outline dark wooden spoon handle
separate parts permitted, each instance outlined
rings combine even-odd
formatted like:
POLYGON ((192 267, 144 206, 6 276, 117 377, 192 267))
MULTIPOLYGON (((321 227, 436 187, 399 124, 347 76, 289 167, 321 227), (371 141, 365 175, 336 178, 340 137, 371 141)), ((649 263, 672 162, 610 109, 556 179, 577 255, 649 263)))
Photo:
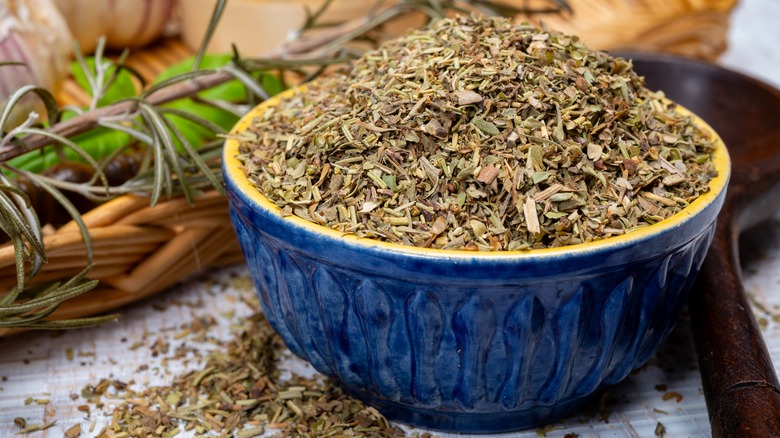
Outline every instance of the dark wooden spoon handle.
MULTIPOLYGON (((780 137, 780 129, 764 117, 762 126, 760 120, 744 121, 745 132, 759 132, 765 134, 758 139, 743 138, 740 144, 732 138, 733 172, 726 201, 718 219, 718 228, 689 301, 689 306, 705 396, 714 437, 780 437, 780 384, 745 292, 741 276, 738 242, 740 232, 774 216, 780 207, 780 149, 777 142, 780 137), (770 125, 770 132, 763 133, 770 125)), ((761 98, 774 96, 775 102, 770 113, 776 115, 780 107, 780 93, 772 90, 761 98)))
POLYGON ((716 234, 697 281, 697 285, 689 300, 689 307, 712 431, 713 437, 780 437, 780 387, 771 361, 744 290, 739 269, 737 242, 738 229, 725 223, 716 234))
POLYGON ((780 207, 780 149, 777 142, 780 135, 780 129, 766 115, 776 116, 780 107, 780 93, 773 89, 768 89, 759 98, 770 101, 763 117, 754 116, 751 120, 720 120, 726 127, 722 131, 732 137, 729 149, 733 159, 732 174, 726 201, 719 217, 717 230, 694 289, 689 299, 689 306, 705 396, 714 437, 780 437, 780 385, 760 331, 757 325, 742 282, 739 257, 738 240, 742 231, 774 216, 780 207), (736 121, 744 131, 739 139, 732 132, 736 121), (749 138, 751 131, 757 137, 749 138))
POLYGON ((634 59, 635 70, 646 77, 649 88, 664 90, 669 98, 687 107, 713 126, 725 142, 732 160, 732 175, 714 239, 689 300, 689 306, 705 396, 714 437, 780 437, 780 386, 760 331, 756 323, 742 283, 737 242, 741 231, 773 216, 780 207, 780 124, 777 119, 780 114, 780 91, 750 77, 707 63, 672 56, 634 53, 622 55, 634 59))

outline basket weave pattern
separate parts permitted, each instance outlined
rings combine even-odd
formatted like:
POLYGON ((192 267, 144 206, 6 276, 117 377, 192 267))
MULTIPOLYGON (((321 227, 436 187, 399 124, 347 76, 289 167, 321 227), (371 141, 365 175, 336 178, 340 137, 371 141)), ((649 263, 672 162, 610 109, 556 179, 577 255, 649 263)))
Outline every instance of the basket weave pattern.
MULTIPOLYGON (((173 199, 149 208, 149 198, 134 196, 122 196, 94 209, 83 216, 92 236, 95 267, 87 277, 101 280, 101 286, 79 297, 67 301, 58 311, 58 317, 72 317, 88 315, 112 309, 159 292, 202 270, 241 261, 241 254, 230 225, 226 199, 215 191, 210 191, 197 198, 193 206, 182 199, 173 199)), ((86 251, 79 228, 72 221, 44 239, 48 260, 38 275, 31 280, 31 284, 60 280, 76 274, 87 264, 86 251)), ((16 284, 13 246, 0 247, 0 281, 6 290, 16 284)))

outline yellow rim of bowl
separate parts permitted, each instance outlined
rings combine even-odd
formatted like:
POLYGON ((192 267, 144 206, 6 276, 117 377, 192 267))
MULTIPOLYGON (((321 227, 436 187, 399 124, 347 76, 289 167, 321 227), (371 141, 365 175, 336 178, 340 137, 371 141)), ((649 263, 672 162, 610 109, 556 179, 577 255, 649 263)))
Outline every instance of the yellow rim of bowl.
MULTIPOLYGON (((725 145, 712 127, 699 117, 677 103, 676 110, 682 115, 691 117, 694 123, 710 134, 715 143, 712 159, 718 173, 709 183, 710 190, 699 197, 677 214, 660 222, 620 235, 593 241, 553 248, 492 252, 453 250, 414 247, 367 238, 359 238, 353 234, 344 233, 305 220, 296 216, 288 216, 283 219, 310 232, 348 241, 353 244, 418 255, 454 258, 546 257, 583 252, 588 252, 607 247, 645 239, 655 234, 677 227, 704 209, 717 198, 719 194, 725 190, 730 174, 730 159, 725 145)), ((248 180, 237 157, 238 153, 239 141, 229 137, 224 144, 223 161, 226 175, 244 195, 262 208, 282 217, 280 213, 281 209, 260 193, 258 189, 248 180)), ((275 105, 281 100, 306 90, 304 86, 288 90, 263 102, 251 110, 234 126, 229 135, 235 135, 251 127, 253 120, 267 108, 275 105)))

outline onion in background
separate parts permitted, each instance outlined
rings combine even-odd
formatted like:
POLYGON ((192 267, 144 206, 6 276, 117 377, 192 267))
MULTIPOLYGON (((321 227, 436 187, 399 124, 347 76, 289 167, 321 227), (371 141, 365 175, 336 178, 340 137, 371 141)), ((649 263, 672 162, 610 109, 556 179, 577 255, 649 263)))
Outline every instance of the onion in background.
POLYGON ((140 47, 152 41, 161 35, 173 14, 175 0, 55 0, 55 4, 66 20, 74 37, 78 41, 83 52, 90 53, 95 49, 97 41, 102 36, 106 36, 107 47, 119 49, 140 47))
MULTIPOLYGON (((0 66, 0 108, 4 107, 7 98, 16 90, 25 85, 34 84, 55 92, 67 74, 70 57, 71 37, 65 22, 50 0, 0 0, 0 62, 16 61, 26 64, 18 66, 0 66)), ((45 109, 36 96, 27 95, 15 108, 11 118, 5 127, 0 127, 6 131, 26 119, 31 110, 42 114, 45 109)))

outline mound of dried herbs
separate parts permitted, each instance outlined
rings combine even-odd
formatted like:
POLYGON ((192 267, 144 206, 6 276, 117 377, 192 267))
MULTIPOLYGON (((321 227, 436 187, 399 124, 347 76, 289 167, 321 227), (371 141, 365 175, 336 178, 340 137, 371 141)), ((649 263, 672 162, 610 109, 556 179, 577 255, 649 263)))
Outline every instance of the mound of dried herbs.
POLYGON ((715 173, 710 159, 712 140, 659 94, 649 91, 628 61, 589 49, 577 38, 498 18, 472 16, 436 21, 430 27, 389 42, 357 59, 349 70, 322 78, 263 113, 241 137, 240 158, 251 181, 287 214, 358 236, 423 247, 471 250, 514 250, 575 244, 622 234, 657 222, 677 213, 708 188, 708 182, 715 173))

